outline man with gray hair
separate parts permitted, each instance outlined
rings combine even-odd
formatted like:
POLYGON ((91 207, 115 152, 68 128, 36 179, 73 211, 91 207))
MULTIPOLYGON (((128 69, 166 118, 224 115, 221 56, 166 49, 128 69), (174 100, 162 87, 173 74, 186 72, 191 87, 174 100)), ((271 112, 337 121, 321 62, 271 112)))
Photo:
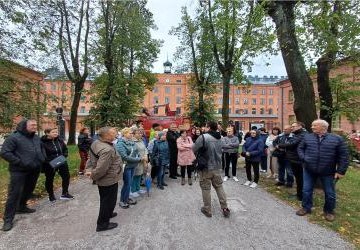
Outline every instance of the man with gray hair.
POLYGON ((117 228, 118 224, 109 222, 110 218, 114 217, 118 214, 113 212, 116 204, 118 188, 118 184, 122 170, 122 161, 113 144, 113 142, 117 135, 117 129, 110 127, 103 127, 98 131, 99 139, 93 142, 90 148, 90 157, 87 163, 87 170, 86 175, 91 177, 95 181, 98 186, 100 201, 100 206, 96 232, 117 228))
POLYGON ((299 157, 303 163, 304 170, 303 173, 303 191, 302 208, 295 213, 298 215, 303 216, 311 212, 313 196, 313 191, 314 185, 317 179, 320 179, 325 195, 325 203, 323 208, 324 218, 328 221, 332 221, 335 219, 334 212, 336 201, 335 182, 344 176, 348 167, 349 162, 347 146, 342 137, 327 132, 329 125, 325 120, 318 119, 312 122, 312 129, 313 133, 304 135, 305 136, 298 146, 298 153, 299 157))

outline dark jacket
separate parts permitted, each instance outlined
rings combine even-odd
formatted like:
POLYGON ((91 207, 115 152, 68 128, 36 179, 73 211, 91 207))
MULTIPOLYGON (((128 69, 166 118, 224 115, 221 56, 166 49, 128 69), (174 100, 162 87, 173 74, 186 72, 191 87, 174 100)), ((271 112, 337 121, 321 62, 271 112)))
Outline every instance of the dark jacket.
MULTIPOLYGON (((273 145, 275 148, 280 144, 286 144, 289 139, 289 134, 282 133, 273 141, 273 145)), ((272 155, 275 157, 281 158, 285 158, 286 150, 283 148, 277 148, 279 149, 275 149, 272 155)))
POLYGON ((130 140, 126 140, 122 138, 120 138, 117 143, 115 148, 120 155, 122 160, 125 164, 125 168, 135 168, 141 160, 140 156, 134 141, 130 140))
POLYGON ((177 139, 180 137, 178 133, 173 131, 171 131, 169 130, 166 135, 166 139, 168 143, 169 151, 172 156, 177 157, 178 150, 177 147, 177 139))
POLYGON ((42 138, 41 136, 41 141, 45 150, 46 156, 45 167, 49 165, 47 164, 52 160, 61 155, 65 156, 66 158, 68 155, 68 150, 66 145, 65 142, 58 137, 54 139, 49 139, 45 134, 42 138))
POLYGON ((306 129, 299 129, 293 133, 285 143, 278 144, 279 148, 285 149, 286 153, 286 159, 293 163, 301 164, 301 161, 299 157, 297 152, 297 148, 300 143, 304 137, 308 132, 307 133, 306 129))
POLYGON ((79 151, 86 152, 88 152, 93 141, 93 139, 87 136, 89 135, 81 133, 80 133, 78 137, 78 145, 79 151))
POLYGON ((12 133, 5 141, 1 149, 0 156, 9 162, 9 171, 14 172, 20 171, 21 172, 39 170, 45 160, 45 152, 43 148, 39 137, 35 134, 29 134, 26 127, 27 120, 22 120, 18 125, 15 132, 12 133))
POLYGON ((167 141, 159 140, 155 140, 157 141, 154 141, 153 153, 152 153, 156 166, 165 166, 170 164, 170 157, 169 146, 167 141))
POLYGON ((222 168, 222 153, 223 141, 221 140, 221 136, 219 132, 213 131, 210 130, 209 132, 204 134, 203 136, 199 136, 195 143, 194 145, 193 143, 193 151, 196 155, 200 149, 203 145, 203 138, 206 142, 204 143, 206 151, 205 157, 207 160, 207 169, 210 170, 217 170, 222 168))
POLYGON ((263 155, 264 147, 264 143, 262 139, 258 136, 254 137, 248 137, 246 140, 246 141, 243 146, 243 152, 248 152, 250 153, 250 157, 246 159, 252 162, 260 162, 261 160, 261 156, 263 155))
POLYGON ((338 173, 344 175, 348 167, 349 163, 349 158, 347 146, 344 141, 343 138, 337 135, 328 133, 324 135, 320 141, 318 136, 313 133, 304 136, 303 140, 300 143, 297 151, 301 161, 304 163, 304 168, 314 173, 322 175, 332 175, 338 173))
POLYGON ((264 133, 260 133, 259 138, 260 136, 260 140, 262 140, 263 144, 263 148, 262 152, 261 157, 265 157, 267 156, 266 149, 267 148, 269 147, 266 145, 266 141, 268 137, 268 134, 264 133))

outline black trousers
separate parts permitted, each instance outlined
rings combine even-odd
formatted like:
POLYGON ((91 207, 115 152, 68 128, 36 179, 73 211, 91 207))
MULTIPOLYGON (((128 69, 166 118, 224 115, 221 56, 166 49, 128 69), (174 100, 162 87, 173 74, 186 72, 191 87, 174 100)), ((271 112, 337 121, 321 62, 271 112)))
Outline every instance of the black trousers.
POLYGON ((97 227, 100 228, 105 228, 108 226, 109 222, 110 219, 116 205, 118 189, 118 183, 108 186, 98 186, 99 193, 100 199, 100 206, 99 213, 97 221, 97 227))
POLYGON ((185 172, 187 171, 188 178, 191 178, 193 169, 193 166, 192 165, 188 165, 186 166, 180 166, 181 168, 181 177, 184 178, 185 178, 185 172))
POLYGON ((151 165, 151 178, 153 179, 157 177, 157 167, 154 160, 152 159, 150 159, 151 165))
POLYGON ((175 155, 175 153, 170 153, 170 157, 169 174, 170 176, 174 177, 178 175, 177 170, 178 165, 177 164, 177 151, 175 155))
POLYGON ((55 170, 48 165, 45 165, 44 168, 45 177, 46 177, 45 183, 45 187, 49 196, 54 195, 53 185, 54 179, 56 172, 58 172, 62 179, 62 194, 64 194, 68 193, 68 189, 70 181, 70 176, 69 169, 67 164, 64 165, 55 170))
POLYGON ((230 163, 232 164, 232 175, 233 177, 236 176, 237 160, 238 160, 237 153, 225 153, 225 176, 230 177, 229 173, 230 163))
POLYGON ((5 210, 3 218, 5 222, 12 222, 15 216, 16 210, 20 209, 25 207, 27 202, 35 188, 40 171, 30 171, 28 172, 10 172, 10 182, 8 188, 8 197, 6 203, 5 210))
POLYGON ((258 183, 259 179, 259 162, 253 162, 246 160, 245 164, 246 168, 246 173, 248 181, 252 181, 251 169, 251 165, 253 167, 254 175, 254 182, 257 183, 258 183))
POLYGON ((226 162, 225 157, 225 153, 222 153, 222 170, 226 169, 225 168, 225 160, 226 162))
POLYGON ((291 168, 296 181, 297 196, 299 200, 302 200, 303 181, 303 168, 301 163, 297 163, 291 162, 291 168))

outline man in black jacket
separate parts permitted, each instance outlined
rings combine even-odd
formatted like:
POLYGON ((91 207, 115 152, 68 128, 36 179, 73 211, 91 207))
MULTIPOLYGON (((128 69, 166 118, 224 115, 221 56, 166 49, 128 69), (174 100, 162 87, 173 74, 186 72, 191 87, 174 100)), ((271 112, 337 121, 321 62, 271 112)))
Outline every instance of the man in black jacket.
POLYGON ((45 154, 41 144, 40 138, 35 134, 37 130, 37 122, 34 120, 22 120, 17 126, 17 130, 7 138, 4 143, 0 154, 5 160, 9 162, 10 181, 7 200, 3 219, 4 219, 3 231, 8 231, 12 229, 15 213, 31 213, 35 212, 35 209, 31 209, 26 206, 27 202, 35 188, 40 171, 41 166, 45 160, 45 154))
POLYGON ((169 178, 173 179, 177 179, 178 176, 182 176, 177 173, 177 162, 178 152, 176 140, 179 138, 179 135, 176 130, 177 130, 177 126, 174 122, 173 124, 171 124, 169 129, 166 135, 166 139, 168 143, 170 154, 169 178))
POLYGON ((291 167, 296 181, 297 189, 296 197, 300 201, 302 200, 303 178, 303 172, 302 163, 298 155, 297 150, 298 146, 306 134, 308 133, 304 127, 305 127, 304 123, 297 121, 298 122, 294 122, 291 126, 292 134, 286 142, 286 143, 279 144, 276 148, 285 149, 286 153, 286 159, 290 161, 291 167))

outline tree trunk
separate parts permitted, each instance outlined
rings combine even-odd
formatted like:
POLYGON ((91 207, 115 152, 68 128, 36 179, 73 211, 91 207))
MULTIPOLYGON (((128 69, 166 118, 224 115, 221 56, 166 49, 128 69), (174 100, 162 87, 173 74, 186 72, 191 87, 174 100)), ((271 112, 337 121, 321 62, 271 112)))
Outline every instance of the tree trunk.
POLYGON ((204 124, 206 121, 205 115, 204 100, 204 91, 203 84, 205 83, 200 83, 201 88, 199 88, 198 96, 199 98, 199 116, 200 126, 204 124))
POLYGON ((70 145, 75 144, 76 140, 75 136, 76 134, 76 127, 77 123, 78 109, 82 92, 82 90, 84 87, 85 80, 83 78, 81 81, 74 83, 75 87, 75 91, 73 100, 71 108, 70 116, 69 133, 68 144, 70 145))
POLYGON ((305 123, 306 128, 310 131, 312 121, 317 118, 315 100, 315 96, 312 82, 306 68, 304 60, 300 52, 295 31, 295 15, 294 10, 296 2, 288 1, 279 1, 270 3, 267 7, 268 14, 273 20, 276 26, 278 40, 286 69, 294 94, 294 111, 297 120, 305 123))
POLYGON ((316 62, 317 66, 317 85, 320 102, 320 118, 326 120, 329 124, 329 131, 331 131, 332 123, 333 103, 333 99, 331 90, 330 81, 329 75, 332 63, 332 59, 327 55, 322 57, 316 62))
POLYGON ((225 71, 222 75, 223 85, 223 96, 222 115, 222 124, 223 128, 226 128, 228 126, 229 118, 229 102, 230 84, 231 74, 229 71, 225 71))

